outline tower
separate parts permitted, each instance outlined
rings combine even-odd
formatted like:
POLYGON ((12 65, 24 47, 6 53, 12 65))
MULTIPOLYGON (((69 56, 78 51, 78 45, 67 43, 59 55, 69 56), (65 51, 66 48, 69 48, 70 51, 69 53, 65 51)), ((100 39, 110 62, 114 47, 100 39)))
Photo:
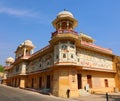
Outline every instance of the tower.
POLYGON ((74 63, 76 62, 76 39, 78 38, 78 34, 75 30, 74 32, 74 29, 78 24, 77 20, 76 20, 71 12, 64 10, 57 14, 57 17, 53 21, 52 23, 54 27, 56 30, 56 31, 52 33, 52 38, 51 36, 50 44, 54 46, 54 63, 56 63, 56 64, 61 62, 74 63))
POLYGON ((35 47, 32 42, 33 41, 27 40, 25 41, 21 44, 19 45, 15 52, 16 57, 15 55, 16 59, 26 56, 30 56, 33 52, 34 47, 35 47))
POLYGON ((10 65, 14 62, 14 58, 10 57, 8 57, 5 62, 6 64, 6 66, 12 66, 10 65))
POLYGON ((51 36, 50 44, 54 49, 54 71, 53 78, 57 79, 53 81, 53 84, 56 84, 54 88, 53 89, 53 95, 64 97, 67 97, 66 91, 71 90, 71 95, 69 96, 78 96, 78 94, 76 92, 78 91, 77 86, 77 82, 75 82, 77 79, 77 72, 74 67, 75 67, 77 63, 76 48, 78 37, 79 36, 77 32, 74 29, 78 24, 77 20, 76 20, 71 12, 65 10, 57 14, 57 17, 53 21, 52 23, 56 31, 52 33, 52 38, 51 36), (71 85, 70 82, 74 82, 74 86, 71 85), (68 79, 69 78, 71 79, 68 79))
POLYGON ((57 31, 60 30, 72 30, 76 27, 78 23, 77 20, 76 20, 71 12, 65 10, 59 13, 58 14, 56 18, 52 23, 54 27, 55 27, 57 31))

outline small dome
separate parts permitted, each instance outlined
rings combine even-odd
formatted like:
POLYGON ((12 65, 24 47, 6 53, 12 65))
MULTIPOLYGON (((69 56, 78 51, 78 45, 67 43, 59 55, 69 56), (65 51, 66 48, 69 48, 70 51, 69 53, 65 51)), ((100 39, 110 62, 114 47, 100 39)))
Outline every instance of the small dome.
POLYGON ((6 63, 13 63, 14 62, 14 58, 10 57, 9 56, 6 60, 6 63))
POLYGON ((25 40, 25 43, 30 43, 31 45, 32 41, 30 40, 25 40))
POLYGON ((70 12, 65 10, 60 12, 59 12, 57 16, 58 17, 70 17, 74 18, 73 14, 70 12))
POLYGON ((30 46, 34 46, 32 42, 33 41, 27 40, 24 42, 24 45, 30 46))

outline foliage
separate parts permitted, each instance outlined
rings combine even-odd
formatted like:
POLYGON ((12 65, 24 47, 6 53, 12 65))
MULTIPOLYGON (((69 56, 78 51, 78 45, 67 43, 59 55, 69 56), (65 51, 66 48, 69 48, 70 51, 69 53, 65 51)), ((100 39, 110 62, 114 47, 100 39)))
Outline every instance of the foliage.
POLYGON ((3 66, 1 64, 0 66, 0 72, 3 72, 4 70, 3 66))

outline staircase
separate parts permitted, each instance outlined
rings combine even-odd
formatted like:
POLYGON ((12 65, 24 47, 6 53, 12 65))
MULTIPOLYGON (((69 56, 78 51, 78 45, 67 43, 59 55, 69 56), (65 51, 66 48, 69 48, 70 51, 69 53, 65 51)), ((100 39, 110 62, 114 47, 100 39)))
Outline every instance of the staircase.
POLYGON ((83 89, 79 89, 79 95, 82 96, 86 96, 90 95, 90 93, 83 89))

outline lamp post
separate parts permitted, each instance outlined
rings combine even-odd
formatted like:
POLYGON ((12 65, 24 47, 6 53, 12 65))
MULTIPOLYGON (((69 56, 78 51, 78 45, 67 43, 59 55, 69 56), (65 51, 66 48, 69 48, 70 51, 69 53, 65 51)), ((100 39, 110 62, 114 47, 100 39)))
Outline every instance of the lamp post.
POLYGON ((106 101, 108 101, 108 93, 106 91, 106 101))

